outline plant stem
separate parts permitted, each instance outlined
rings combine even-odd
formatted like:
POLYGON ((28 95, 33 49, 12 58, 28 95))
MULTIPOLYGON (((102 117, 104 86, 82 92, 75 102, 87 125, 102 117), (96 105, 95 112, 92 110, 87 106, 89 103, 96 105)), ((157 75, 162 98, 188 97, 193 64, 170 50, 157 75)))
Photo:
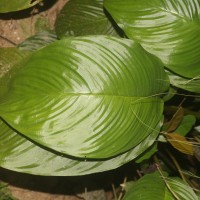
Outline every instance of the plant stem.
POLYGON ((184 175, 183 174, 181 169, 178 163, 175 158, 171 153, 170 151, 166 150, 167 154, 169 155, 176 167, 180 175, 183 180, 183 181, 187 183, 187 182, 184 175))

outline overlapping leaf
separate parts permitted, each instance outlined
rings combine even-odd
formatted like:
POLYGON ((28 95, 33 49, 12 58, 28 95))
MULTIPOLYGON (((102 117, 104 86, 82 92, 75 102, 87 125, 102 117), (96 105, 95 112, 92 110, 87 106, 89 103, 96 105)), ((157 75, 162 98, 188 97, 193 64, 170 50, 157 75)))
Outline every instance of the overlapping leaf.
POLYGON ((193 92, 200 93, 200 75, 195 76, 197 77, 190 78, 186 78, 179 76, 178 75, 168 71, 168 73, 167 71, 170 81, 170 83, 174 86, 178 88, 179 88, 189 91, 193 92))
POLYGON ((53 42, 57 40, 57 35, 56 37, 55 33, 47 31, 44 31, 40 32, 35 35, 28 38, 24 41, 18 45, 18 48, 21 50, 31 51, 35 51, 53 42))
POLYGON ((119 39, 107 36, 93 36, 89 37, 70 38, 56 42, 32 54, 30 58, 21 63, 18 70, 10 73, 7 78, 7 88, 0 98, 0 114, 3 119, 15 129, 35 141, 47 147, 63 153, 78 157, 95 158, 105 158, 114 156, 129 150, 136 146, 150 134, 151 134, 160 122, 162 116, 163 106, 162 100, 158 97, 151 97, 165 91, 168 87, 168 81, 161 63, 153 56, 149 54, 139 45, 130 40, 124 39, 119 39))
POLYGON ((146 175, 140 179, 136 182, 129 185, 128 190, 126 194, 123 199, 124 200, 147 200, 145 199, 152 200, 182 200, 198 200, 197 196, 189 185, 183 182, 180 178, 174 178, 162 177, 158 172, 154 172, 156 173, 146 175))
POLYGON ((129 0, 105 0, 104 4, 106 8, 122 29, 124 30, 128 37, 137 41, 148 51, 158 56, 169 69, 185 77, 192 78, 196 77, 200 75, 200 19, 199 15, 200 9, 200 0, 134 0, 135 1, 129 0))
POLYGON ((4 76, 12 67, 14 65, 29 54, 29 52, 27 51, 22 51, 17 48, 13 47, 9 47, 11 48, 0 48, 0 78, 4 76))
POLYGON ((64 7, 57 17, 55 25, 55 29, 58 36, 59 37, 61 38, 65 36, 72 36, 93 35, 109 35, 118 36, 117 32, 107 17, 103 8, 103 0, 69 0, 64 7))
POLYGON ((159 124, 156 128, 146 139, 139 144, 132 150, 128 152, 114 158, 100 161, 91 161, 84 159, 80 159, 69 157, 63 154, 59 154, 55 152, 38 145, 23 137, 23 136, 12 129, 1 120, 0 121, 0 165, 1 167, 15 171, 32 174, 54 176, 69 176, 82 175, 105 171, 109 170, 114 169, 130 161, 135 158, 148 148, 153 143, 157 136, 159 131, 159 124))
POLYGON ((10 12, 17 11, 32 7, 33 6, 40 2, 42 0, 22 0, 18 1, 14 0, 9 0, 9 2, 6 0, 1 0, 0 3, 0 13, 5 13, 10 12))
POLYGON ((6 75, 10 70, 13 66, 23 59, 29 55, 30 55, 30 52, 26 51, 18 50, 20 49, 13 47, 9 47, 11 48, 0 48, 0 94, 3 93, 6 88, 4 79, 2 77, 6 75))
POLYGON ((180 135, 184 136, 189 133, 189 132, 194 126, 196 122, 196 119, 194 115, 188 115, 184 116, 184 117, 181 123, 177 128, 175 131, 175 132, 180 134, 180 135))
MULTIPOLYGON (((196 120, 195 116, 191 115, 185 115, 181 120, 178 126, 175 130, 171 129, 174 132, 172 133, 166 133, 166 137, 168 141, 173 147, 181 152, 186 154, 193 155, 194 151, 192 142, 188 141, 189 140, 185 137, 184 136, 189 133, 189 132, 195 124, 196 120)), ((171 122, 172 120, 173 122, 173 118, 175 119, 174 126, 177 122, 175 121, 181 118, 181 112, 177 112, 175 117, 172 118, 171 122)), ((169 126, 167 130, 168 131, 170 132, 170 126, 169 126)), ((179 111, 183 108, 179 109, 179 111)), ((170 124, 173 125, 173 123, 170 124)), ((172 125, 171 127, 173 128, 172 125)))

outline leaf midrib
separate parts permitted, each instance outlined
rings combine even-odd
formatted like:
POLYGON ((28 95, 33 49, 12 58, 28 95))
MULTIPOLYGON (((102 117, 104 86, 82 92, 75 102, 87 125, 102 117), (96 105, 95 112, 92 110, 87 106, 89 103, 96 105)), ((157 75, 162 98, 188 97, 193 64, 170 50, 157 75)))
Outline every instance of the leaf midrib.
POLYGON ((24 95, 20 95, 20 97, 28 97, 30 99, 35 96, 40 98, 43 97, 47 96, 55 98, 55 97, 59 98, 63 96, 63 97, 67 97, 72 96, 72 97, 77 96, 94 96, 101 97, 101 96, 105 97, 122 98, 138 98, 136 99, 140 98, 142 99, 151 98, 155 99, 160 98, 159 95, 160 94, 154 94, 147 96, 140 96, 134 95, 136 96, 120 95, 116 95, 100 93, 61 93, 63 94, 55 93, 56 94, 50 93, 52 94, 35 94, 31 95, 31 94, 24 95))

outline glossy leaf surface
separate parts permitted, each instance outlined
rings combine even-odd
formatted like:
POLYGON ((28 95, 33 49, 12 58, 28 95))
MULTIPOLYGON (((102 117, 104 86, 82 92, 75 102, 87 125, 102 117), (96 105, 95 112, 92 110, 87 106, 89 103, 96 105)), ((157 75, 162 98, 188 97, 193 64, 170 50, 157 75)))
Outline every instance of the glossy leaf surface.
POLYGON ((58 16, 55 24, 55 28, 57 35, 61 38, 65 36, 73 36, 94 35, 111 35, 118 36, 118 35, 112 24, 107 17, 103 8, 103 0, 70 0, 70 1, 66 3, 66 4, 58 16))
POLYGON ((9 2, 6 0, 1 0, 0 3, 0 13, 5 13, 9 12, 18 11, 28 8, 29 8, 35 5, 41 1, 42 0, 18 0, 20 1, 13 0, 9 0, 9 2))
POLYGON ((5 80, 7 89, 0 98, 0 114, 3 119, 15 129, 35 141, 54 150, 77 157, 90 158, 105 158, 114 156, 129 150, 137 145, 149 135, 161 121, 163 108, 163 101, 158 97, 150 97, 165 91, 168 87, 168 81, 161 63, 153 56, 147 53, 136 43, 130 40, 104 36, 94 36, 92 37, 70 38, 56 42, 32 54, 30 58, 21 63, 18 70, 11 72, 5 80))
POLYGON ((154 200, 177 200, 175 199, 184 200, 198 200, 198 198, 190 186, 185 183, 180 179, 179 178, 175 178, 161 177, 161 176, 158 172, 154 172, 156 173, 146 175, 144 176, 136 182, 129 185, 128 190, 123 199, 124 200, 154 200), (169 185, 170 189, 167 187, 166 183, 169 185), (172 194, 172 193, 176 195, 172 195, 172 194))
POLYGON ((15 171, 26 173, 39 175, 58 176, 69 176, 82 175, 105 171, 109 170, 114 169, 130 161, 135 158, 143 152, 147 148, 153 143, 157 136, 159 131, 159 125, 155 131, 133 149, 126 153, 111 159, 104 160, 100 161, 91 161, 83 159, 79 159, 56 153, 37 145, 21 135, 12 129, 1 120, 0 121, 0 165, 1 167, 15 171))
POLYGON ((192 78, 196 77, 200 75, 200 14, 200 0, 134 0, 105 0, 104 3, 105 7, 116 21, 120 27, 124 30, 128 37, 137 41, 148 51, 160 58, 169 69, 185 77, 192 78))

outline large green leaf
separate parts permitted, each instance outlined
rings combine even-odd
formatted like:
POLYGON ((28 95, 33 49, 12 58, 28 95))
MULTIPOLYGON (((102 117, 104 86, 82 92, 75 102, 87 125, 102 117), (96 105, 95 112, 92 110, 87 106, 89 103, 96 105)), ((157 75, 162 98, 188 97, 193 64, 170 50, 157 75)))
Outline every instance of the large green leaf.
POLYGON ((198 198, 194 192, 188 184, 184 183, 181 179, 177 178, 173 178, 161 177, 161 176, 158 172, 154 172, 156 173, 146 175, 137 181, 129 185, 128 190, 123 199, 124 200, 154 200, 198 200, 198 198), (166 186, 168 185, 169 187, 166 186))
POLYGON ((119 0, 105 0, 104 5, 121 28, 124 30, 128 37, 138 41, 146 50, 159 57, 167 67, 178 74, 190 78, 197 77, 200 73, 200 19, 199 15, 200 9, 200 0, 126 0, 123 1, 119 0))
POLYGON ((6 121, 15 129, 35 141, 41 144, 60 152, 74 156, 90 158, 105 158, 117 155, 129 150, 137 145, 149 135, 161 121, 163 108, 163 101, 158 97, 152 97, 165 91, 168 87, 168 81, 161 63, 153 56, 149 54, 139 45, 128 39, 122 39, 106 36, 93 36, 87 37, 70 38, 56 42, 34 53, 20 65, 18 70, 11 71, 3 81, 7 88, 0 98, 0 116, 6 121))
POLYGON ((42 0, 9 0, 9 3, 8 0, 0 0, 0 13, 5 13, 10 12, 17 11, 32 7, 33 6, 40 2, 42 0))
POLYGON ((63 8, 56 19, 55 28, 57 35, 61 38, 65 36, 73 36, 94 35, 113 35, 117 36, 118 35, 112 24, 107 17, 103 8, 103 0, 69 0, 63 8))
POLYGON ((83 159, 78 159, 57 153, 49 150, 37 145, 21 135, 12 129, 7 125, 0 119, 0 166, 11 170, 20 172, 40 175, 57 176, 71 176, 88 174, 105 171, 109 170, 114 169, 130 161, 135 158, 139 155, 151 145, 155 140, 158 134, 159 130, 159 125, 155 130, 155 131, 133 149, 128 152, 114 158, 100 161, 91 161, 83 159))

